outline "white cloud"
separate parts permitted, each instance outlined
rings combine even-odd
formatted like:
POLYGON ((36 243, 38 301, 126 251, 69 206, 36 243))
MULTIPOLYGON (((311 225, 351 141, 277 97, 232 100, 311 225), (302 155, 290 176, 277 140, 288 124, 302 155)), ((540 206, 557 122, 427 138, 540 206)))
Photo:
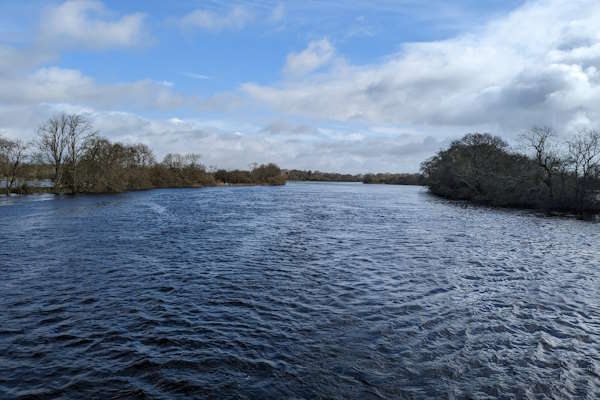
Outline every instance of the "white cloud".
POLYGON ((20 71, 27 70, 40 64, 51 60, 56 57, 55 53, 41 48, 37 49, 28 48, 24 49, 18 49, 0 44, 0 74, 12 74, 17 73, 20 71))
MULTIPOLYGON (((287 55, 282 82, 271 84, 246 83, 241 92, 225 92, 200 100, 179 93, 170 81, 142 79, 131 82, 104 84, 76 69, 38 66, 49 63, 65 45, 101 49, 144 44, 143 15, 115 16, 98 2, 67 2, 44 12, 39 47, 30 49, 0 46, 0 131, 12 137, 30 137, 39 123, 56 111, 65 110, 89 114, 100 133, 120 142, 145 142, 159 153, 195 151, 203 154, 205 163, 230 168, 246 167, 251 162, 278 162, 282 167, 354 172, 385 171, 415 171, 420 163, 452 138, 472 130, 488 130, 501 134, 513 134, 533 124, 551 124, 568 131, 600 123, 600 3, 590 0, 536 0, 465 34, 444 41, 405 44, 400 52, 366 65, 348 65, 327 38, 310 42, 304 50, 287 55), (192 110, 222 113, 217 121, 185 118, 177 114, 192 110), (61 19, 48 18, 59 11, 65 26, 56 26, 61 19), (271 114, 260 108, 264 104, 282 114, 271 114), (151 110, 152 119, 135 113, 151 110)), ((182 27, 212 31, 243 28, 255 17, 240 5, 222 12, 196 10, 180 20, 182 27)), ((257 13, 266 19, 277 15, 278 7, 257 13)), ((181 72, 192 80, 210 78, 194 72, 181 72)))
POLYGON ((182 17, 178 24, 184 29, 201 29, 215 32, 229 29, 234 30, 242 30, 254 17, 253 13, 245 7, 239 5, 232 7, 226 14, 219 14, 210 10, 198 9, 191 12, 182 17))
POLYGON ((36 127, 51 115, 61 112, 79 113, 89 117, 98 133, 113 141, 132 144, 141 142, 150 146, 159 158, 170 152, 195 152, 201 154, 203 163, 224 168, 247 168, 251 162, 274 162, 285 168, 293 168, 354 173, 392 171, 416 171, 420 162, 448 142, 444 139, 435 139, 427 134, 401 133, 397 131, 384 133, 366 130, 349 130, 342 128, 321 128, 302 123, 297 124, 282 120, 276 120, 262 124, 248 124, 222 120, 193 119, 174 116, 149 118, 130 112, 105 110, 75 103, 53 103, 0 105, 0 131, 11 137, 18 137, 28 140, 34 137, 36 127))
POLYGON ((147 119, 131 113, 98 111, 88 114, 100 132, 113 140, 128 143, 142 142, 148 144, 161 157, 170 152, 199 152, 205 164, 228 168, 245 168, 252 162, 275 162, 285 168, 296 168, 329 171, 349 172, 416 171, 420 162, 448 142, 444 139, 439 140, 427 135, 404 134, 389 136, 375 136, 370 132, 341 131, 336 129, 321 129, 302 124, 298 125, 283 121, 268 122, 264 128, 252 125, 238 126, 227 121, 211 121, 181 118, 157 119, 147 119))
POLYGON ((150 80, 141 80, 132 82, 113 84, 99 84, 92 78, 84 75, 77 70, 53 67, 41 68, 28 75, 16 77, 12 76, 8 77, 0 76, 0 105, 21 105, 47 103, 71 103, 99 107, 122 107, 126 109, 151 110, 165 110, 184 105, 186 101, 184 97, 175 93, 170 82, 157 82, 150 80))
POLYGON ((110 11, 106 9, 102 2, 93 0, 69 0, 57 6, 48 8, 41 14, 40 37, 45 46, 56 48, 68 46, 76 46, 97 49, 133 47, 147 43, 150 38, 144 29, 145 14, 139 13, 125 15, 119 18, 115 18, 110 11))
POLYGON ((543 0, 529 3, 509 14, 492 21, 482 28, 456 38, 435 42, 406 44, 401 52, 374 64, 359 66, 333 64, 326 72, 302 77, 302 75, 326 65, 333 55, 333 49, 325 42, 318 44, 314 42, 303 52, 289 56, 284 70, 290 78, 276 85, 261 85, 249 83, 242 86, 242 91, 280 111, 327 120, 345 121, 363 121, 376 124, 404 124, 416 126, 457 126, 469 130, 483 125, 506 133, 529 127, 533 124, 553 124, 560 127, 570 126, 571 120, 600 122, 600 3, 594 0, 543 0))
POLYGON ((288 54, 284 68, 284 74, 292 76, 302 76, 315 71, 329 64, 335 55, 335 49, 326 37, 322 39, 313 41, 309 43, 307 48, 299 53, 292 53, 288 54))

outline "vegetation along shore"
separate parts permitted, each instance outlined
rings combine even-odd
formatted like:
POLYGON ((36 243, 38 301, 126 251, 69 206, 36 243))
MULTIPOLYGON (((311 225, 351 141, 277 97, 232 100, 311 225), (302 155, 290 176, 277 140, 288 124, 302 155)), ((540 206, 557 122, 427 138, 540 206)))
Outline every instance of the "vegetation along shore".
POLYGON ((39 127, 36 138, 31 144, 20 140, 10 140, 0 137, 0 181, 6 193, 20 193, 47 192, 71 194, 82 193, 113 193, 125 191, 158 188, 197 187, 227 184, 281 185, 287 181, 280 168, 274 164, 255 165, 249 170, 222 170, 208 171, 200 161, 200 156, 194 153, 182 154, 168 154, 158 163, 150 147, 144 144, 129 145, 112 142, 98 134, 84 116, 73 114, 60 114, 49 119, 39 127), (48 187, 30 184, 39 181, 48 181, 52 184, 48 187))
POLYGON ((296 170, 283 170, 273 163, 256 165, 247 170, 208 169, 201 163, 199 154, 167 154, 159 163, 148 145, 114 143, 99 135, 84 116, 75 114, 61 114, 52 117, 39 127, 35 140, 30 143, 0 137, 0 185, 6 194, 44 192, 72 194, 81 193, 106 193, 158 188, 197 187, 224 185, 284 185, 287 180, 300 181, 331 181, 415 185, 426 185, 432 194, 455 200, 465 200, 493 206, 526 208, 586 215, 600 213, 600 131, 583 131, 561 144, 552 128, 535 127, 520 137, 527 149, 526 153, 511 150, 502 138, 485 133, 472 133, 455 142, 421 164, 421 174, 346 174, 296 170), (45 186, 30 183, 40 181, 49 182, 45 186))
POLYGON ((14 193, 23 194, 46 192, 67 194, 88 193, 115 193, 125 191, 164 188, 199 187, 226 185, 284 185, 287 180, 312 181, 336 181, 399 184, 422 184, 421 174, 377 174, 355 175, 314 171, 282 170, 273 163, 255 165, 246 170, 207 169, 200 161, 200 155, 195 153, 179 154, 168 154, 159 162, 150 148, 144 144, 128 144, 114 143, 98 134, 85 116, 74 114, 60 114, 50 118, 39 127, 34 141, 27 143, 20 139, 10 140, 0 136, 0 186, 6 194, 14 193), (48 183, 43 186, 39 182, 48 183))

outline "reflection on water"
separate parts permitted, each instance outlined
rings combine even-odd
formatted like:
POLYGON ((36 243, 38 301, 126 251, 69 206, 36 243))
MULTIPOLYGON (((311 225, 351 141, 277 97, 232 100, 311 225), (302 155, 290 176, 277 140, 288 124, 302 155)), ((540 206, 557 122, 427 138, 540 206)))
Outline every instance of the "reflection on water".
POLYGON ((36 196, 12 198, 8 207, 0 207, 0 398, 202 398, 597 398, 600 393, 599 378, 600 320, 599 225, 568 219, 544 218, 525 212, 494 210, 444 202, 426 194, 423 188, 378 185, 293 183, 283 187, 262 187, 161 190, 106 196, 49 197, 51 201, 31 201, 36 196))

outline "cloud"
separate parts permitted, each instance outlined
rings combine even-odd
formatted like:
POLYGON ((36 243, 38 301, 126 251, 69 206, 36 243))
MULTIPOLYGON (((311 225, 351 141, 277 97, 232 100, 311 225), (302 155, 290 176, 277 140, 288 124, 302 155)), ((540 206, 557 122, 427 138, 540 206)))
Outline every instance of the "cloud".
POLYGON ((159 158, 170 152, 199 152, 205 164, 228 168, 245 168, 252 162, 274 162, 285 168, 291 168, 358 173, 365 172, 398 171, 417 171, 420 162, 446 144, 449 140, 410 134, 378 137, 372 132, 356 132, 333 129, 321 129, 302 124, 297 125, 282 121, 267 123, 264 127, 251 125, 241 128, 227 121, 211 121, 181 118, 159 119, 148 119, 135 114, 120 112, 93 112, 89 115, 100 132, 113 140, 127 143, 144 142, 156 151, 159 158))
POLYGON ((283 136, 287 135, 288 137, 297 136, 305 137, 308 135, 321 136, 320 130, 310 125, 304 124, 296 125, 283 121, 277 121, 270 123, 263 127, 260 132, 264 134, 270 135, 283 136))
POLYGON ((377 131, 359 130, 332 127, 320 128, 302 123, 296 124, 282 120, 275 120, 261 125, 236 123, 229 120, 212 120, 180 117, 150 118, 131 112, 104 110, 75 103, 40 103, 34 104, 0 106, 0 131, 11 137, 18 137, 28 140, 34 137, 36 127, 48 117, 59 112, 79 113, 88 117, 99 134, 113 141, 131 144, 140 142, 149 145, 155 152, 159 159, 169 152, 195 152, 201 154, 203 163, 224 168, 247 168, 251 162, 274 162, 285 168, 293 168, 352 173, 416 171, 420 162, 447 143, 447 139, 436 139, 429 135, 395 132, 382 133, 377 131))
POLYGON ((12 75, 21 71, 30 69, 42 63, 51 61, 56 57, 56 53, 42 48, 35 49, 31 48, 18 49, 0 44, 0 74, 5 75, 12 75))
POLYGON ((127 83, 107 84, 99 84, 92 78, 84 75, 78 70, 53 67, 36 69, 31 74, 15 78, 14 76, 6 77, 0 75, 0 105, 21 105, 47 103, 71 103, 99 107, 122 107, 126 109, 151 110, 167 110, 184 105, 186 101, 184 97, 175 93, 170 82, 157 82, 150 80, 141 80, 127 83))
POLYGON ((253 13, 245 7, 239 5, 232 7, 226 14, 219 14, 210 10, 198 9, 191 12, 182 17, 179 22, 180 27, 187 30, 199 29, 216 32, 224 30, 242 30, 254 17, 253 13))
POLYGON ((82 47, 96 49, 119 48, 125 48, 143 45, 149 41, 149 36, 144 29, 144 23, 145 15, 141 13, 135 13, 116 18, 100 1, 90 0, 69 0, 57 6, 48 8, 41 14, 40 39, 47 47, 82 47))
POLYGON ((188 78, 198 80, 208 80, 212 77, 202 74, 187 72, 183 72, 179 74, 181 75, 188 78))
POLYGON ((448 40, 405 44, 400 52, 373 64, 363 65, 341 65, 329 62, 335 52, 327 41, 313 42, 301 53, 289 55, 284 69, 287 79, 277 84, 267 85, 248 83, 241 87, 245 93, 278 111, 324 120, 348 122, 359 121, 375 124, 397 124, 417 126, 462 127, 466 130, 486 126, 504 133, 526 128, 533 124, 553 124, 560 127, 571 126, 573 121, 600 121, 600 3, 592 0, 578 0, 567 2, 556 0, 544 0, 529 3, 506 15, 491 21, 481 28, 448 40), (324 66, 329 66, 326 70, 311 74, 324 66))
POLYGON ((308 47, 299 53, 292 53, 288 54, 284 68, 284 74, 291 76, 302 76, 315 71, 327 65, 333 58, 335 54, 335 49, 326 37, 322 39, 309 42, 308 47))
MULTIPOLYGON (((600 3, 590 0, 537 0, 452 38, 446 40, 404 44, 399 52, 363 65, 349 64, 327 38, 312 41, 286 57, 280 82, 246 83, 238 91, 220 92, 203 99, 181 94, 170 81, 143 79, 127 82, 103 83, 76 69, 51 66, 65 48, 107 49, 137 46, 147 42, 143 14, 116 15, 97 1, 67 2, 42 12, 41 38, 29 48, 0 45, 0 131, 12 137, 31 137, 38 123, 61 109, 84 113, 92 118, 98 131, 112 139, 129 143, 140 141, 148 144, 159 153, 195 151, 203 154, 205 163, 230 168, 244 168, 251 162, 278 162, 282 167, 352 172, 415 171, 421 161, 459 135, 478 129, 510 136, 534 124, 550 124, 567 131, 583 127, 600 127, 600 3), (184 117, 191 110, 218 120, 184 117)), ((241 30, 260 15, 268 23, 288 12, 296 19, 300 5, 288 3, 280 7, 237 6, 220 11, 196 10, 179 20, 182 29, 214 31, 241 30)), ((356 3, 365 18, 347 19, 343 32, 356 26, 375 27, 373 32, 382 33, 372 13, 362 12, 365 3, 356 3)), ((326 26, 317 37, 336 37, 335 43, 344 43, 339 34, 331 33, 326 26)), ((207 79, 205 75, 193 72, 178 73, 191 79, 207 79)), ((388 2, 389 12, 398 11, 397 3, 388 2)), ((359 30, 356 34, 367 35, 370 30, 359 30)))

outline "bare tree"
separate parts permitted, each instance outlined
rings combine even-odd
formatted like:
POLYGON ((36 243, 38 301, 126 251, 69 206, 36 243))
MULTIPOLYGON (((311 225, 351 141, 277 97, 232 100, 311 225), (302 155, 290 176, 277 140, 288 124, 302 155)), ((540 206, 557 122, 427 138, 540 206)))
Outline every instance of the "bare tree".
POLYGON ((569 161, 572 167, 576 180, 576 196, 579 210, 583 211, 588 197, 590 193, 590 183, 598 176, 600 168, 600 132, 593 130, 584 130, 575 135, 573 139, 568 142, 569 161))
POLYGON ((185 165, 191 168, 196 168, 201 166, 200 162, 201 158, 201 155, 196 153, 188 153, 184 155, 185 165))
POLYGON ((561 167, 562 161, 552 142, 556 138, 556 134, 552 128, 543 126, 534 126, 520 137, 523 143, 534 152, 533 156, 538 165, 544 172, 544 184, 547 186, 551 201, 554 197, 554 187, 553 189, 554 176, 560 171, 561 167))
POLYGON ((37 146, 42 157, 53 166, 54 171, 53 182, 54 190, 58 189, 62 185, 63 175, 63 166, 66 158, 68 139, 68 129, 69 119, 66 114, 60 114, 50 118, 38 128, 37 146))
POLYGON ((166 166, 171 169, 181 169, 184 167, 185 163, 184 156, 178 153, 168 153, 163 159, 162 163, 166 166))
MULTIPOLYGON (((0 137, 0 189, 2 186, 1 184, 4 179, 6 183, 6 187, 8 187, 8 172, 9 168, 8 157, 8 150, 11 143, 9 140, 1 136, 0 137)), ((7 195, 9 192, 7 189, 7 195)))
POLYGON ((20 171, 25 161, 27 148, 27 144, 19 139, 13 141, 6 139, 0 137, 0 161, 2 164, 2 176, 4 176, 6 180, 6 195, 10 194, 17 180, 20 171))
POLYGON ((78 190, 78 176, 77 171, 79 163, 88 145, 96 135, 96 133, 93 129, 91 124, 88 119, 81 115, 75 114, 67 115, 66 158, 69 168, 69 176, 71 192, 75 194, 78 190))
POLYGON ((153 165, 156 161, 155 157, 151 149, 147 145, 143 144, 136 144, 131 147, 133 154, 135 165, 138 167, 148 167, 153 165))

